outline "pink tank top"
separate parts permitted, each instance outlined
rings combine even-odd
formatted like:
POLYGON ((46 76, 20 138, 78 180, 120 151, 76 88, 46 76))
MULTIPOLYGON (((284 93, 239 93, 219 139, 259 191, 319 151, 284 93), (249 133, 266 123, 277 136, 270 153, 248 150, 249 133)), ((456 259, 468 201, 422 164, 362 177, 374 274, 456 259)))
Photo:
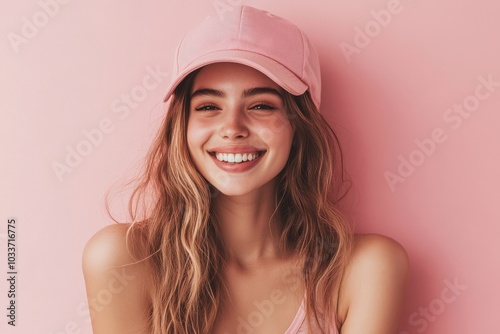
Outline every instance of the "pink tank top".
MULTIPOLYGON (((284 334, 312 334, 317 332, 308 329, 306 318, 304 302, 305 304, 305 298, 304 298, 294 319, 284 334)), ((334 322, 330 327, 330 334, 338 334, 338 331, 334 322)))

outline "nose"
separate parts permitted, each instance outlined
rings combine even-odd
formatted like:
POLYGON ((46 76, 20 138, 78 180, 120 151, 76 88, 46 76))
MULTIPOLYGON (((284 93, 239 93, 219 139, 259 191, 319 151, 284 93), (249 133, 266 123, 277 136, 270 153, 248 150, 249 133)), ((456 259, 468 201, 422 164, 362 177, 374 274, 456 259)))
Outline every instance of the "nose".
POLYGON ((232 108, 231 110, 227 110, 224 114, 220 128, 220 137, 227 139, 234 139, 245 138, 249 136, 249 131, 247 125, 247 119, 244 111, 237 108, 232 108))

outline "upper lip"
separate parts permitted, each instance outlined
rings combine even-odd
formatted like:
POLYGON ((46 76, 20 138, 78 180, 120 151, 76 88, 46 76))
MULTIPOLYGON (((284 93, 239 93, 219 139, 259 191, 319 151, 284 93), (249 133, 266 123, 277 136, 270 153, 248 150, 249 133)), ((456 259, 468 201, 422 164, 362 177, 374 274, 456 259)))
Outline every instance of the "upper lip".
POLYGON ((240 153, 244 154, 245 153, 251 153, 262 152, 266 150, 264 149, 260 149, 252 146, 240 145, 238 146, 226 146, 218 147, 208 150, 209 153, 234 153, 232 154, 240 153))

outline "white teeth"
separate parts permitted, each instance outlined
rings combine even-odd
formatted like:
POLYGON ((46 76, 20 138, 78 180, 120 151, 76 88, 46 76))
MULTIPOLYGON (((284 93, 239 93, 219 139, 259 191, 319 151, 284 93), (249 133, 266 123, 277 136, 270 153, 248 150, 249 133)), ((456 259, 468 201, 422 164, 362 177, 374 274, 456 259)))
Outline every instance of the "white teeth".
POLYGON ((251 161, 255 159, 259 156, 259 153, 243 153, 245 154, 237 153, 236 154, 230 153, 215 153, 215 157, 220 161, 222 161, 230 163, 239 163, 249 161, 251 161))

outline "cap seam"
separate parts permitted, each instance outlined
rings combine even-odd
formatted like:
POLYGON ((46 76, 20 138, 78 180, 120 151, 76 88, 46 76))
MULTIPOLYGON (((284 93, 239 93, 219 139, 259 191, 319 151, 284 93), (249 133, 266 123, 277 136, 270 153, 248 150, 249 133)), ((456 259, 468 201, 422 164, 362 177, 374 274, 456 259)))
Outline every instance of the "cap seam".
POLYGON ((184 41, 187 35, 186 33, 181 39, 181 40, 178 45, 176 50, 175 57, 175 73, 180 73, 179 55, 184 41))
MULTIPOLYGON (((302 72, 301 75, 301 79, 302 81, 305 76, 305 61, 306 57, 305 53, 306 47, 306 42, 304 34, 297 26, 296 28, 300 33, 302 44, 302 50, 301 69, 302 72)), ((309 85, 307 83, 307 85, 309 89, 309 85)))
POLYGON ((244 6, 241 6, 240 15, 239 25, 238 36, 238 41, 240 41, 242 28, 243 14, 244 6))

